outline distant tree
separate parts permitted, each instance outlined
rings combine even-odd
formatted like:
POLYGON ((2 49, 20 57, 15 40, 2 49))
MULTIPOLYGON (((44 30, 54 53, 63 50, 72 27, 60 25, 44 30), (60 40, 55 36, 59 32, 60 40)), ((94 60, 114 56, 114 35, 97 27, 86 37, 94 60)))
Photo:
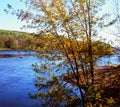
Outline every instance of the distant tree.
POLYGON ((2 47, 4 47, 4 42, 2 36, 0 36, 0 47, 4 48, 2 47))
POLYGON ((16 51, 19 47, 19 43, 18 40, 15 39, 17 38, 10 36, 9 37, 9 48, 11 49, 15 49, 16 51))
POLYGON ((13 49, 14 47, 14 37, 10 36, 9 37, 9 48, 13 49))
POLYGON ((14 46, 13 49, 18 50, 19 48, 19 44, 18 40, 14 40, 13 42, 14 46))

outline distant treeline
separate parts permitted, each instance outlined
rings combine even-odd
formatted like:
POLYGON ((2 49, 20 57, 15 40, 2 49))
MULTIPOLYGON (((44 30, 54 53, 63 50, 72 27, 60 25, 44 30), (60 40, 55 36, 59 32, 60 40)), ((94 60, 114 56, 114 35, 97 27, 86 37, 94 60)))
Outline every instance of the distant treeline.
MULTIPOLYGON (((61 50, 61 46, 59 42, 58 42, 54 36, 50 35, 39 34, 27 33, 15 31, 0 30, 0 47, 1 51, 3 49, 20 50, 35 50, 39 51, 46 50, 46 51, 51 50, 58 50, 59 47, 61 50)), ((109 54, 107 53, 111 54, 113 51, 113 49, 110 45, 103 42, 97 41, 95 41, 91 44, 93 44, 93 51, 94 55, 98 54, 98 53, 102 55, 105 54, 109 54)), ((77 50, 82 52, 83 52, 83 53, 87 51, 87 42, 83 42, 85 43, 79 41, 80 48, 79 46, 79 49, 81 50, 77 50)), ((66 38, 65 37, 61 37, 64 43, 64 46, 67 47, 68 52, 70 53, 70 51, 71 51, 69 47, 70 47, 69 40, 66 38)), ((73 45, 74 44, 74 40, 72 40, 73 45)))
POLYGON ((47 40, 47 37, 42 35, 37 35, 30 33, 26 33, 22 32, 14 31, 0 30, 0 48, 3 49, 19 50, 37 50, 44 49, 47 45, 49 40, 47 40))

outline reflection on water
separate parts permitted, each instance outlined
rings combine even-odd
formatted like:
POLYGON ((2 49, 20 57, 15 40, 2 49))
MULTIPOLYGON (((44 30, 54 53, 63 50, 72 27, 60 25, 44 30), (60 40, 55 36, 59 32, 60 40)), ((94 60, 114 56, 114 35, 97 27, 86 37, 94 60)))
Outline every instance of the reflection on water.
MULTIPOLYGON (((27 95, 31 92, 35 92, 37 91, 35 85, 34 87, 35 82, 34 71, 33 73, 32 67, 31 65, 36 62, 40 62, 39 61, 36 57, 32 56, 24 56, 21 58, 17 57, 1 58, 0 59, 0 107, 39 107, 37 103, 37 101, 30 99, 29 95, 27 95)), ((12 54, 11 50, 10 52, 4 51, 7 55, 7 53, 11 53, 12 54)), ((13 53, 16 54, 15 51, 13 53)), ((3 53, 1 52, 0 52, 1 54, 3 53)))
POLYGON ((22 58, 24 56, 32 56, 36 54, 35 51, 14 51, 8 50, 10 51, 6 51, 2 50, 4 51, 0 51, 0 58, 4 58, 13 57, 17 57, 22 58))
POLYGON ((4 50, 0 50, 0 54, 13 54, 11 55, 15 54, 19 54, 21 55, 28 54, 35 54, 37 52, 33 51, 18 51, 6 50, 8 51, 4 50))

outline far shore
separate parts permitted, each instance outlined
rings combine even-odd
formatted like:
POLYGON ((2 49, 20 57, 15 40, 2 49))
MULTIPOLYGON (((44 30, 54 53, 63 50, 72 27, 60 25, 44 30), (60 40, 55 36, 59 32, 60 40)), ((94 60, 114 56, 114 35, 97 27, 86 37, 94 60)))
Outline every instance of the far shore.
POLYGON ((0 48, 0 51, 36 51, 34 50, 30 50, 20 49, 16 49, 4 48, 0 48))
POLYGON ((7 48, 0 48, 0 51, 8 51, 13 49, 7 48))

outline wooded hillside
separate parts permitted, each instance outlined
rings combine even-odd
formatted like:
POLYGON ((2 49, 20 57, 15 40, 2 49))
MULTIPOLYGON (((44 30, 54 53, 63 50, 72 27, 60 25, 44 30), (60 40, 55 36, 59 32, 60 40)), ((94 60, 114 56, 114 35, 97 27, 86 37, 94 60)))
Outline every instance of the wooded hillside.
MULTIPOLYGON (((51 35, 37 34, 21 32, 16 31, 0 30, 0 49, 3 50, 7 49, 14 50, 32 50, 41 51, 45 50, 43 51, 54 50, 58 50, 58 46, 61 50, 61 47, 55 37, 56 36, 51 35)), ((91 44, 93 44, 93 52, 95 56, 97 52, 96 51, 100 50, 99 53, 99 54, 103 55, 104 54, 109 54, 107 53, 111 54, 113 51, 112 47, 110 45, 103 42, 97 41, 95 41, 91 44)), ((80 50, 77 51, 82 51, 83 53, 87 51, 86 42, 83 43, 85 44, 81 44, 81 43, 79 40, 80 50)), ((69 42, 67 41, 70 41, 66 38, 64 37, 60 37, 64 40, 64 45, 68 47, 70 46, 69 42)), ((70 51, 72 50, 68 49, 69 53, 70 53, 70 51)), ((74 43, 74 39, 72 42, 74 43)))

